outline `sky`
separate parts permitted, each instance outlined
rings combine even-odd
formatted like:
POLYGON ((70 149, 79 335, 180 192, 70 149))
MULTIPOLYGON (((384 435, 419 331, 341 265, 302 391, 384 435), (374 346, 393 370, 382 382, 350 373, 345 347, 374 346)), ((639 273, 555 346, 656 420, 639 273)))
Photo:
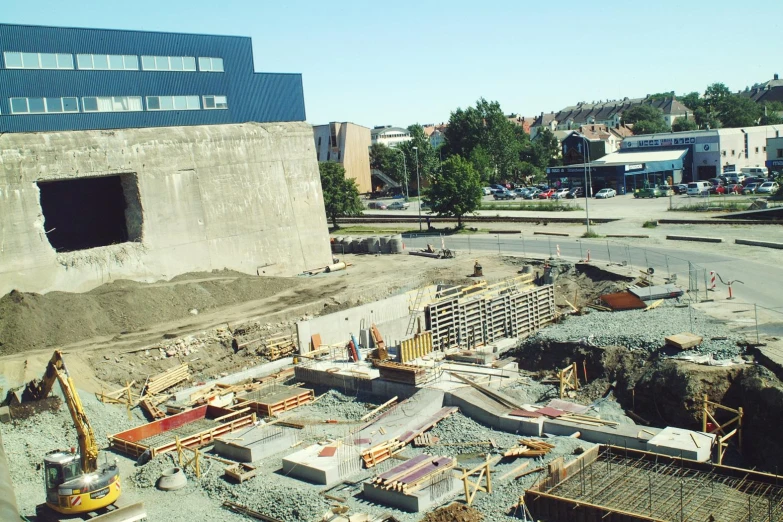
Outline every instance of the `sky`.
POLYGON ((484 0, 377 1, 233 0, 212 1, 194 0, 142 0, 121 4, 105 0, 2 0, 3 23, 237 35, 252 37, 256 72, 302 73, 308 122, 315 124, 346 120, 365 126, 446 123, 452 111, 472 105, 480 98, 498 101, 505 112, 531 117, 578 103, 637 97, 664 91, 703 92, 710 83, 722 82, 734 91, 772 79, 774 73, 783 73, 783 0, 756 0, 749 2, 722 0, 657 0, 648 2, 484 0))

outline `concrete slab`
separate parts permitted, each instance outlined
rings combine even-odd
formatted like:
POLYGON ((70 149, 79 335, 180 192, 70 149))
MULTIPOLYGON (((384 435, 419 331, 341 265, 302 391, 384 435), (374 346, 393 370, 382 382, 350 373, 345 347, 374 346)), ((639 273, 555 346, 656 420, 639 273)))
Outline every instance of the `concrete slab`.
POLYGON ((215 440, 214 450, 217 454, 226 458, 240 462, 256 462, 287 449, 297 442, 298 438, 297 430, 283 427, 259 425, 235 432, 215 440))
POLYGON ((325 447, 319 444, 315 444, 289 455, 282 460, 282 470, 288 476, 316 484, 331 486, 342 481, 361 470, 361 459, 358 447, 352 446, 340 445, 333 456, 319 456, 325 447))
POLYGON ((710 460, 712 447, 715 442, 716 435, 693 431, 679 428, 667 427, 662 430, 654 437, 647 442, 647 451, 703 462, 710 460))
POLYGON ((598 444, 607 444, 639 450, 648 451, 647 442, 660 432, 661 428, 656 428, 626 424, 621 424, 614 426, 596 426, 568 420, 564 416, 557 419, 544 419, 543 433, 559 436, 570 436, 577 432, 580 432, 580 439, 598 444))

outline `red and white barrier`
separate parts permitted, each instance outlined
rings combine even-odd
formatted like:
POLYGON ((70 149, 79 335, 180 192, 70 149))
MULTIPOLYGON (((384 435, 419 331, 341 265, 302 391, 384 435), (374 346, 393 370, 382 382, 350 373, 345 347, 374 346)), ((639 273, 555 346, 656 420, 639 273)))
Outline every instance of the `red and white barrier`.
POLYGON ((716 274, 714 271, 710 271, 710 280, 708 288, 708 290, 713 291, 717 290, 716 289, 716 274))
POLYGON ((561 254, 559 244, 557 244, 556 247, 557 257, 560 258, 561 254))

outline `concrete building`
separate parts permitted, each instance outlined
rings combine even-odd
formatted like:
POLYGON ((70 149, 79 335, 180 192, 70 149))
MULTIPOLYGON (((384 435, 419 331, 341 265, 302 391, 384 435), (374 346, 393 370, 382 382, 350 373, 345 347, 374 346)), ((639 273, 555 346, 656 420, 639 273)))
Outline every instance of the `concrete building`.
POLYGON ((622 115, 626 110, 639 105, 648 105, 660 109, 667 124, 671 126, 678 118, 686 117, 689 111, 685 106, 673 97, 651 99, 647 97, 633 99, 613 100, 595 103, 582 103, 564 108, 556 113, 541 113, 532 124, 530 131, 531 138, 535 136, 540 128, 547 127, 551 130, 575 130, 578 126, 595 124, 614 127, 622 122, 622 115))
POLYGON ((783 173, 783 137, 778 132, 775 138, 767 138, 766 151, 767 158, 765 164, 771 174, 772 172, 783 173))
POLYGON ((767 160, 767 138, 780 136, 783 126, 770 125, 745 128, 734 128, 633 136, 623 139, 621 150, 598 159, 588 158, 591 162, 547 169, 548 178, 553 182, 559 181, 563 184, 581 186, 585 170, 589 169, 592 175, 591 187, 594 192, 605 187, 614 188, 620 194, 628 193, 639 187, 646 181, 652 184, 673 183, 682 183, 713 178, 726 171, 738 171, 743 167, 763 166, 767 160))
POLYGON ((82 291, 116 279, 157 280, 187 272, 229 269, 260 275, 295 275, 305 269, 328 264, 331 259, 327 226, 311 127, 303 122, 292 122, 38 133, 5 133, 0 136, 0 295, 13 289, 36 292, 57 290, 82 291))
POLYGON ((370 129, 350 122, 332 122, 325 125, 318 125, 313 127, 313 131, 317 158, 319 162, 326 161, 336 161, 343 165, 347 177, 356 181, 360 193, 372 192, 371 172, 370 168, 369 151, 371 144, 370 129))
POLYGON ((66 28, 0 24, 0 133, 108 129, 282 121, 305 121, 305 111, 301 74, 254 73, 251 39, 246 37, 181 34, 137 31, 66 28))
POLYGON ((382 144, 391 147, 395 147, 401 143, 407 142, 413 139, 407 129, 398 127, 386 126, 377 126, 372 129, 371 134, 371 144, 382 144))

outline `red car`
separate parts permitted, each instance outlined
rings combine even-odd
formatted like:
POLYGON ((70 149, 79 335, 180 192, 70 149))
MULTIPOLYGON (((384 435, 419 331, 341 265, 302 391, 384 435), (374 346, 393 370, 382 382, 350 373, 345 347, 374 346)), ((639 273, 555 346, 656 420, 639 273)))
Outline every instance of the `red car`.
POLYGON ((731 184, 727 186, 726 187, 726 193, 729 194, 735 195, 742 194, 743 186, 739 184, 731 184))
POLYGON ((539 199, 548 199, 552 197, 555 194, 556 190, 552 188, 549 189, 541 192, 538 196, 539 199))

